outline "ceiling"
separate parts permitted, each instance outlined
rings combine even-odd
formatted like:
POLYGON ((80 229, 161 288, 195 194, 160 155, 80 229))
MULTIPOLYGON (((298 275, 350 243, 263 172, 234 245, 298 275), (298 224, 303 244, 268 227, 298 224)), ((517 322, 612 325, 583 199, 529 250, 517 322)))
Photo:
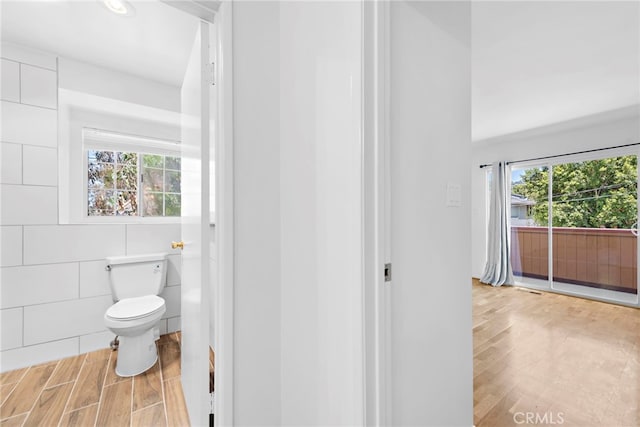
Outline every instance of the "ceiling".
MULTIPOLYGON (((473 1, 472 6, 472 138, 476 141, 629 106, 640 103, 640 2, 490 1, 473 1)), ((97 0, 61 0, 23 1, 2 0, 1 39, 55 53, 59 55, 180 87, 198 20, 161 2, 148 0, 132 1, 137 11, 134 17, 120 17, 110 12, 97 0)))
POLYGON ((479 1, 472 3, 472 139, 476 141, 621 108, 640 103, 640 2, 588 1, 507 1, 491 2, 479 1))
POLYGON ((89 63, 175 86, 181 86, 183 77, 198 23, 197 19, 159 1, 131 1, 136 11, 135 16, 119 16, 111 12, 99 0, 63 0, 21 1, 3 0, 0 4, 2 9, 1 32, 2 40, 35 48, 73 59, 89 63))

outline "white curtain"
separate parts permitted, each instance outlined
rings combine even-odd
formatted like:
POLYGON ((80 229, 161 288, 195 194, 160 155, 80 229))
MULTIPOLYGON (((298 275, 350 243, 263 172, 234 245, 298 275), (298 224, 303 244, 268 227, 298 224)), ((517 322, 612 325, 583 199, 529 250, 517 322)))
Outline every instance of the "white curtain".
POLYGON ((481 282, 497 286, 514 283, 512 268, 510 260, 510 244, 509 211, 510 196, 509 191, 509 182, 507 175, 507 171, 508 167, 501 162, 492 163, 491 191, 488 234, 487 257, 487 262, 481 280, 481 282))

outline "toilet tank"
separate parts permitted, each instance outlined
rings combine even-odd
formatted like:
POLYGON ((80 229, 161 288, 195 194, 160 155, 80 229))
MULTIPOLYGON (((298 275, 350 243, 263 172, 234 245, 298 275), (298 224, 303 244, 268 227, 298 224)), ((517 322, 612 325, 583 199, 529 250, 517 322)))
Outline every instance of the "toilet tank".
POLYGON ((167 262, 167 253, 156 253, 152 254, 108 257, 106 260, 108 275, 113 298, 117 300, 148 295, 159 295, 162 291, 166 284, 167 262))

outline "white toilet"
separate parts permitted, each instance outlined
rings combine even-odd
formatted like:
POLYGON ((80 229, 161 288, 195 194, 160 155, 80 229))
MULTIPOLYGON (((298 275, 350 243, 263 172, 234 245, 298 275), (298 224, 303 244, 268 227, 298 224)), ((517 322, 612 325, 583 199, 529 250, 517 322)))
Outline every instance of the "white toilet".
POLYGON ((142 373, 154 365, 158 357, 155 341, 159 338, 159 328, 154 328, 166 310, 164 299, 158 296, 166 285, 167 259, 167 253, 110 257, 106 260, 112 294, 115 304, 108 308, 104 316, 106 327, 119 337, 118 354, 116 368, 116 374, 123 377, 129 377, 142 373))

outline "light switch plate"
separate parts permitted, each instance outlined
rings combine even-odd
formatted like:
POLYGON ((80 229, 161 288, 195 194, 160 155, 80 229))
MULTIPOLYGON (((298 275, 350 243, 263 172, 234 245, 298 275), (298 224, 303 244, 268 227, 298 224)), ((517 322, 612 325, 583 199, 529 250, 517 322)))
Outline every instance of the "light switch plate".
POLYGON ((461 207, 462 203, 462 198, 461 185, 454 183, 447 183, 446 206, 449 207, 461 207))

